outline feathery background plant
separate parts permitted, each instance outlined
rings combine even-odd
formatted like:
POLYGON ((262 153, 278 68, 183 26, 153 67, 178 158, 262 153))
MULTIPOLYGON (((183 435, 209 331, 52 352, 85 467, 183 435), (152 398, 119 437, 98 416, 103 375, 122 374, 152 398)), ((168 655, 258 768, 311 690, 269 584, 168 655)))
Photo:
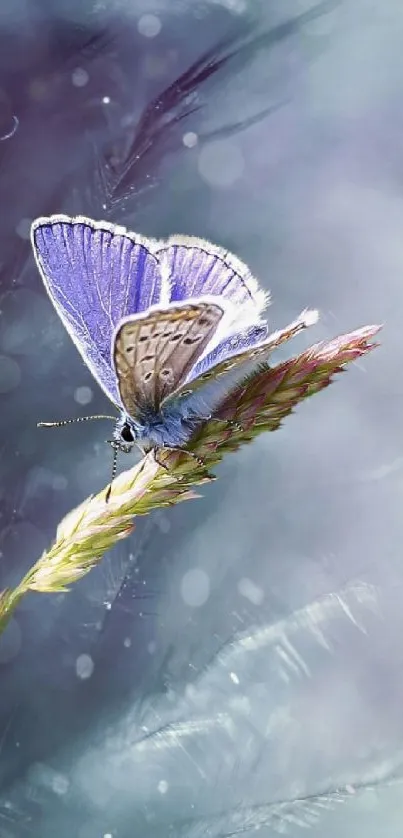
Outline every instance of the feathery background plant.
MULTIPOLYGON (((225 398, 211 418, 200 426, 188 445, 189 455, 169 449, 160 450, 156 459, 153 452, 148 453, 141 462, 121 474, 114 480, 110 497, 106 504, 106 489, 88 498, 65 517, 59 525, 53 546, 43 554, 14 589, 8 589, 0 593, 0 632, 4 629, 18 603, 29 592, 53 593, 63 591, 90 571, 113 545, 133 532, 133 518, 138 515, 146 515, 154 509, 198 497, 191 487, 211 481, 215 476, 209 471, 225 454, 236 450, 264 431, 274 431, 299 402, 327 387, 335 374, 341 372, 347 364, 366 354, 376 345, 372 340, 379 330, 380 326, 367 326, 329 341, 317 343, 298 355, 273 367, 265 363, 250 375, 225 398)), ((291 337, 311 322, 309 316, 272 336, 273 348, 291 337)))

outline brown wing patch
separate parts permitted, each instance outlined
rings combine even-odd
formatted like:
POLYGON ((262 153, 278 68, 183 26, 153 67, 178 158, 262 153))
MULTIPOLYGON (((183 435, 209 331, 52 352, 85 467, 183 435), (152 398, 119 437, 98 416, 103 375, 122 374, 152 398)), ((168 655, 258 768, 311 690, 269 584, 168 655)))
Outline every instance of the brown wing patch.
POLYGON ((201 302, 164 309, 156 309, 142 317, 136 317, 123 323, 116 335, 113 354, 118 380, 119 390, 124 407, 133 418, 147 407, 157 411, 164 399, 180 386, 212 338, 223 315, 223 310, 220 306, 207 302, 201 302))

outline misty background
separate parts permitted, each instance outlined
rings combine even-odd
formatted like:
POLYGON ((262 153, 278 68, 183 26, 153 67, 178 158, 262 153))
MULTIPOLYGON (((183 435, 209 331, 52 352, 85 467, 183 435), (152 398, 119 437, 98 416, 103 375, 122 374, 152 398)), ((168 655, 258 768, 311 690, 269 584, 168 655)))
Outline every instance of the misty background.
POLYGON ((403 305, 403 10, 398 0, 338 0, 318 4, 302 0, 2 0, 0 20, 0 589, 15 584, 53 539, 60 517, 110 480, 111 456, 102 422, 40 431, 35 423, 109 411, 107 400, 87 371, 46 296, 30 252, 29 225, 36 216, 64 212, 114 220, 151 237, 183 232, 204 237, 237 253, 272 294, 269 325, 280 328, 309 306, 320 309, 320 323, 276 354, 277 361, 315 342, 369 323, 384 323, 380 348, 337 378, 335 385, 300 406, 277 433, 263 436, 216 468, 219 480, 203 490, 203 498, 137 521, 135 532, 68 594, 28 596, 0 640, 0 838, 211 838, 290 835, 400 838, 402 829, 403 726, 402 583, 403 404, 401 312, 403 305))

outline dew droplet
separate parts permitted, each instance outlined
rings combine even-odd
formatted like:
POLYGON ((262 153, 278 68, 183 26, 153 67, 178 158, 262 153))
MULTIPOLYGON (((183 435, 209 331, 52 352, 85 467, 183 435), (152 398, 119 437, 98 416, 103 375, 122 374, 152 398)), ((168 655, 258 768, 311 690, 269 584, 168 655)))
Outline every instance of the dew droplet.
POLYGON ((198 142, 198 135, 194 132, 188 132, 183 135, 183 136, 182 140, 184 145, 189 148, 192 148, 196 146, 198 142))
POLYGON ((208 576, 205 571, 199 568, 195 568, 188 571, 183 577, 181 583, 181 594, 183 599, 186 604, 192 607, 199 607, 205 604, 208 599, 210 591, 210 581, 208 576))
POLYGON ((83 68, 77 67, 73 72, 71 77, 73 85, 76 87, 84 87, 88 83, 89 79, 89 75, 87 71, 83 68))
POLYGON ((162 28, 161 22, 157 15, 147 13, 141 16, 138 22, 138 29, 139 33, 145 37, 150 38, 156 37, 160 32, 162 28))
POLYGON ((169 786, 167 781, 166 780, 162 780, 158 783, 158 787, 157 787, 160 794, 166 794, 168 790, 169 786))
POLYGON ((78 404, 82 405, 86 405, 90 403, 93 397, 93 392, 90 387, 86 386, 81 386, 75 389, 74 395, 74 399, 78 404))
POLYGON ((76 672, 78 677, 83 680, 90 678, 93 673, 94 669, 94 664, 93 660, 90 655, 86 654, 81 654, 76 661, 76 672))
POLYGON ((242 176, 244 169, 244 161, 240 147, 235 142, 228 140, 217 140, 209 143, 202 148, 199 155, 198 164, 199 173, 204 180, 210 185, 214 187, 227 188, 231 186, 242 176))

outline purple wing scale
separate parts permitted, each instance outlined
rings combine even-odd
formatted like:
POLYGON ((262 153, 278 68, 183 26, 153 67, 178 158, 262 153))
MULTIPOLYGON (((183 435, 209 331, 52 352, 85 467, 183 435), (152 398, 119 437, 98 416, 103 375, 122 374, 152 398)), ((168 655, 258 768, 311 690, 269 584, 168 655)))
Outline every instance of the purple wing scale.
POLYGON ((81 217, 54 216, 38 219, 33 223, 31 235, 35 258, 49 296, 83 358, 94 376, 111 400, 119 405, 120 399, 111 356, 112 339, 117 325, 123 317, 143 311, 160 302, 165 290, 158 259, 155 253, 157 242, 129 233, 125 229, 81 217))
POLYGON ((268 295, 261 289, 247 266, 231 253, 202 239, 177 235, 169 238, 167 242, 159 246, 158 253, 163 268, 169 273, 171 286, 170 295, 170 302, 196 298, 206 294, 223 297, 237 306, 247 307, 255 321, 259 321, 261 313, 268 301, 268 295))
POLYGON ((227 338, 222 340, 218 345, 207 354, 196 364, 187 380, 189 382, 197 378, 222 361, 230 358, 248 350, 251 350, 264 341, 268 335, 268 328, 266 324, 252 327, 244 332, 234 334, 227 338))

